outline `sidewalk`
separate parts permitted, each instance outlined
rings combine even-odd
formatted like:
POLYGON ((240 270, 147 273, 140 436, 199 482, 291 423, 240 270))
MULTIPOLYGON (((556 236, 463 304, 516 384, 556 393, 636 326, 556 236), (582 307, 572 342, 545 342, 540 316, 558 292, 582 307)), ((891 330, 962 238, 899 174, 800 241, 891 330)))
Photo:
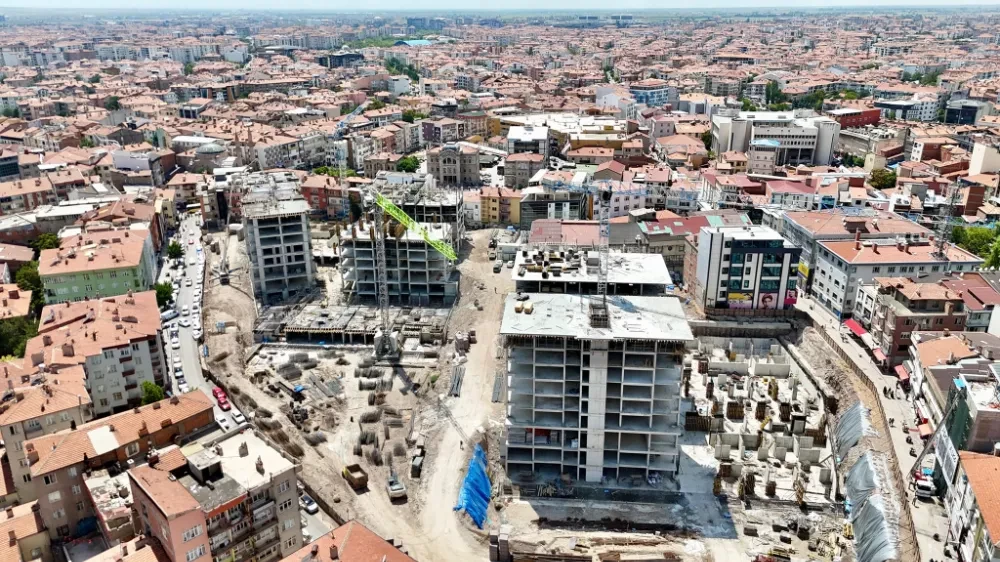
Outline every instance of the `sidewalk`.
MULTIPOLYGON (((884 387, 895 388, 896 376, 882 373, 873 361, 868 351, 852 337, 840 339, 841 325, 831 313, 807 296, 800 299, 795 306, 812 318, 816 328, 825 330, 834 342, 840 346, 879 390, 884 387)), ((907 503, 916 532, 922 560, 944 560, 944 541, 947 537, 948 522, 946 510, 939 499, 934 502, 919 500, 914 504, 911 489, 906 491, 907 503), (934 540, 934 533, 940 534, 941 542, 934 540)), ((911 482, 910 474, 916 459, 909 453, 912 447, 918 455, 923 445, 914 427, 908 428, 914 444, 906 443, 907 434, 901 429, 904 421, 911 425, 915 415, 914 408, 904 394, 897 393, 901 398, 894 399, 878 396, 887 417, 895 418, 895 426, 889 429, 894 452, 904 481, 911 482)))

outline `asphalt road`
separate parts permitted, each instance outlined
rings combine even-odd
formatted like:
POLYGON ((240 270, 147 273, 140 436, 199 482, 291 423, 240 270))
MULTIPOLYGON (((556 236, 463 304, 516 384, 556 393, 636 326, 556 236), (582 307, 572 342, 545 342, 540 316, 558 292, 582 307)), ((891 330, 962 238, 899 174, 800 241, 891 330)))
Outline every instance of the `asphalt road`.
MULTIPOLYGON (((178 324, 180 349, 173 349, 170 342, 169 330, 165 325, 163 330, 164 342, 167 351, 171 374, 171 391, 177 392, 176 380, 173 376, 173 363, 176 356, 180 356, 185 380, 191 390, 201 390, 215 402, 212 392, 213 385, 204 379, 198 354, 202 352, 202 344, 194 338, 193 331, 197 328, 205 329, 202 325, 202 296, 196 299, 195 294, 196 289, 203 289, 204 275, 198 275, 203 263, 198 260, 202 254, 201 235, 198 216, 184 215, 180 228, 174 237, 184 248, 183 276, 179 277, 181 270, 163 267, 160 276, 160 280, 169 282, 179 278, 181 281, 179 290, 175 288, 174 299, 174 307, 180 313, 184 306, 188 307, 189 314, 180 316, 165 324, 172 324, 186 318, 191 324, 188 328, 178 324), (191 280, 191 286, 187 286, 186 280, 191 280)), ((235 407, 226 413, 215 404, 215 417, 228 419, 231 428, 233 424, 231 415, 237 411, 235 407)))

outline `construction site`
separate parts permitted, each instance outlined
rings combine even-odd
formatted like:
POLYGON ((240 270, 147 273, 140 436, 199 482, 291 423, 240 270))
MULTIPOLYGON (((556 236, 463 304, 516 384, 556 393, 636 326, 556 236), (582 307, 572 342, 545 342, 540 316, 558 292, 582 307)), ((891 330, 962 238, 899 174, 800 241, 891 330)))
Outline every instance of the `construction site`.
MULTIPOLYGON (((308 493, 338 522, 357 518, 418 560, 572 561, 860 559, 890 551, 905 560, 903 491, 886 479, 892 455, 879 440, 879 420, 870 414, 871 399, 813 328, 786 324, 783 338, 755 337, 752 325, 737 325, 738 337, 715 337, 688 319, 661 260, 610 252, 605 243, 585 248, 506 248, 517 267, 497 269, 499 246, 517 244, 518 236, 430 220, 418 223, 379 193, 365 200, 373 215, 360 223, 334 226, 340 269, 318 268, 319 288, 296 299, 246 316, 238 311, 256 310, 245 253, 229 243, 230 282, 206 287, 206 315, 222 328, 205 335, 212 352, 205 369, 268 437, 300 461, 308 493), (455 285, 452 302, 413 292, 412 266, 423 273, 432 260, 443 263, 455 285), (358 291, 360 261, 371 274, 371 290, 358 291), (845 494, 864 519, 858 524, 845 509, 845 494)), ((396 187, 418 202, 428 200, 425 187, 396 187)))

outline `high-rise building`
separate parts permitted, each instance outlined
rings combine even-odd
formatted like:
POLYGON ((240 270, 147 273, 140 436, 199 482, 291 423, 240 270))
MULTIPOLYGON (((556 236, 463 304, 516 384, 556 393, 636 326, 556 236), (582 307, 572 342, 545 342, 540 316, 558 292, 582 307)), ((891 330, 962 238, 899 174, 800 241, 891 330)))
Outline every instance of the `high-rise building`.
POLYGON ((784 309, 792 306, 797 300, 797 270, 802 249, 791 244, 771 228, 760 226, 725 226, 721 227, 703 227, 698 238, 697 284, 695 291, 699 304, 705 308, 731 308, 784 309))
POLYGON ((314 269, 311 252, 311 243, 308 219, 310 208, 308 203, 296 189, 263 189, 252 191, 243 197, 243 223, 248 254, 251 261, 251 275, 255 293, 264 304, 276 303, 288 298, 292 293, 313 287, 314 269))

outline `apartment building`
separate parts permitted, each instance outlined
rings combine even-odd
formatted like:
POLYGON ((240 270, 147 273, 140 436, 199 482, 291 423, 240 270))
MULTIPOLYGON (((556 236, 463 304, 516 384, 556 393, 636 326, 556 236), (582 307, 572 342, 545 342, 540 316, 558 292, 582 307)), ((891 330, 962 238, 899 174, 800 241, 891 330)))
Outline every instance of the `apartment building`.
POLYGON ((520 192, 511 189, 496 187, 484 187, 479 190, 481 205, 481 222, 486 225, 521 225, 520 208, 522 196, 520 192))
POLYGON ((29 367, 27 373, 22 365, 8 363, 3 366, 7 385, 0 408, 0 427, 10 468, 14 490, 8 490, 8 494, 16 492, 17 501, 23 504, 37 499, 31 478, 30 463, 24 449, 24 443, 33 438, 75 428, 91 420, 93 416, 91 400, 85 385, 85 373, 81 366, 66 367, 55 373, 40 372, 29 367))
POLYGON ((506 187, 515 188, 522 188, 527 186, 532 178, 537 172, 546 168, 546 156, 536 153, 517 153, 511 154, 506 158, 504 165, 504 178, 506 187))
POLYGON ((27 502, 7 509, 0 516, 0 532, 9 538, 0 545, 0 556, 9 561, 32 561, 53 562, 53 556, 49 534, 46 530, 44 522, 38 517, 39 507, 38 502, 27 502))
POLYGON ((446 184, 439 187, 433 175, 421 173, 386 172, 377 174, 371 185, 373 190, 381 194, 414 220, 421 223, 437 223, 452 225, 452 232, 447 242, 456 249, 460 247, 465 231, 464 196, 446 184))
POLYGON ((651 78, 631 83, 629 86, 629 90, 637 103, 644 104, 648 107, 662 107, 669 103, 678 101, 678 92, 676 87, 672 86, 665 80, 651 78))
POLYGON ((88 502, 84 493, 84 479, 86 471, 106 468, 142 458, 153 449, 160 449, 176 442, 182 443, 201 430, 214 423, 213 402, 204 392, 194 391, 77 426, 75 430, 33 438, 25 443, 25 451, 30 463, 31 474, 40 506, 39 515, 53 539, 72 539, 79 531, 78 522, 96 516, 94 506, 88 502))
POLYGON ((463 121, 447 117, 435 119, 426 119, 421 122, 423 143, 432 144, 436 144, 452 142, 456 142, 464 139, 468 135, 466 130, 467 124, 463 121))
POLYGON ((350 209, 348 197, 349 191, 348 185, 339 183, 335 178, 323 175, 311 175, 303 180, 300 190, 303 197, 308 203, 311 209, 321 211, 327 216, 333 218, 345 218, 349 213, 350 209))
POLYGON ((303 547, 297 492, 298 465, 252 432, 245 432, 227 438, 186 457, 186 465, 179 468, 157 467, 158 461, 128 471, 138 524, 145 534, 158 539, 172 561, 178 562, 242 561, 273 562, 290 555, 303 547))
POLYGON ((391 543, 379 536, 356 520, 352 520, 317 538, 310 544, 284 558, 279 562, 345 562, 350 559, 348 555, 363 553, 373 562, 417 562, 391 543))
POLYGON ((120 296, 50 305, 43 308, 37 336, 28 341, 25 353, 32 366, 44 365, 48 368, 58 370, 73 366, 82 366, 86 376, 86 385, 92 400, 95 416, 121 411, 141 403, 141 382, 149 381, 165 388, 168 372, 166 355, 162 342, 160 315, 154 290, 120 296))
POLYGON ((39 273, 44 289, 45 302, 49 304, 122 295, 132 291, 146 291, 155 284, 156 267, 154 246, 150 231, 145 229, 131 229, 115 230, 89 229, 79 234, 63 238, 58 249, 42 250, 39 259, 39 273))
POLYGON ((479 149, 474 146, 447 143, 443 145, 427 150, 427 172, 435 178, 440 185, 455 186, 477 186, 482 184, 479 165, 480 159, 479 149))
POLYGON ((921 282, 905 277, 876 277, 871 284, 858 284, 853 319, 847 322, 855 322, 870 333, 871 341, 869 345, 874 349, 876 358, 889 369, 908 359, 912 333, 918 331, 945 331, 964 332, 968 315, 962 293, 949 288, 942 282, 921 282))
POLYGON ((654 473, 670 477, 679 468, 679 440, 683 427, 680 408, 683 347, 694 339, 678 299, 671 297, 623 297, 602 301, 601 297, 566 294, 529 294, 525 301, 512 294, 506 297, 500 331, 506 353, 509 396, 506 427, 501 456, 506 458, 506 470, 514 481, 527 474, 534 481, 562 477, 594 483, 632 477, 646 479, 654 473))
POLYGON ((247 250, 251 263, 251 274, 254 290, 264 304, 273 304, 288 298, 294 292, 312 287, 314 276, 308 218, 310 207, 298 191, 290 189, 265 189, 252 192, 244 197, 242 206, 243 222, 247 250))
MULTIPOLYGON (((385 242, 386 276, 389 300, 402 305, 421 306, 435 306, 452 304, 457 296, 459 275, 454 263, 427 243, 421 234, 411 229, 398 228, 397 235, 387 237, 385 242)), ((346 298, 373 301, 377 298, 378 274, 377 262, 375 252, 374 223, 362 223, 340 233, 340 245, 342 288, 346 298)), ((430 238, 451 245, 454 224, 418 223, 430 238)))
POLYGON ((784 112, 751 112, 721 111, 712 117, 713 150, 718 154, 730 151, 748 152, 751 160, 755 142, 766 141, 775 149, 775 166, 796 165, 827 165, 832 161, 840 133, 840 123, 828 117, 818 116, 810 110, 795 110, 784 112))
POLYGON ((823 241, 851 240, 857 238, 864 240, 894 240, 898 238, 914 241, 926 240, 932 231, 894 213, 883 211, 875 211, 866 215, 852 215, 831 211, 790 211, 781 213, 773 227, 777 230, 790 242, 802 249, 801 257, 798 266, 800 287, 807 291, 811 289, 817 262, 817 252, 819 243, 823 241))
POLYGON ((801 249, 787 241, 779 234, 770 228, 762 226, 722 226, 701 228, 698 239, 697 276, 695 294, 699 305, 706 308, 776 309, 780 310, 792 307, 797 301, 797 280, 796 269, 800 259, 801 249))
POLYGON ((43 205, 57 204, 57 195, 52 183, 47 177, 37 177, 32 179, 14 180, 0 183, 0 215, 10 215, 33 210, 43 205))
POLYGON ((892 243, 877 241, 862 241, 859 236, 853 241, 838 241, 820 242, 817 249, 817 270, 813 281, 812 292, 816 301, 828 309, 838 318, 848 318, 854 310, 858 284, 871 283, 875 277, 954 271, 971 271, 981 266, 982 259, 951 244, 945 245, 943 254, 939 253, 933 238, 923 242, 900 239, 892 243))

